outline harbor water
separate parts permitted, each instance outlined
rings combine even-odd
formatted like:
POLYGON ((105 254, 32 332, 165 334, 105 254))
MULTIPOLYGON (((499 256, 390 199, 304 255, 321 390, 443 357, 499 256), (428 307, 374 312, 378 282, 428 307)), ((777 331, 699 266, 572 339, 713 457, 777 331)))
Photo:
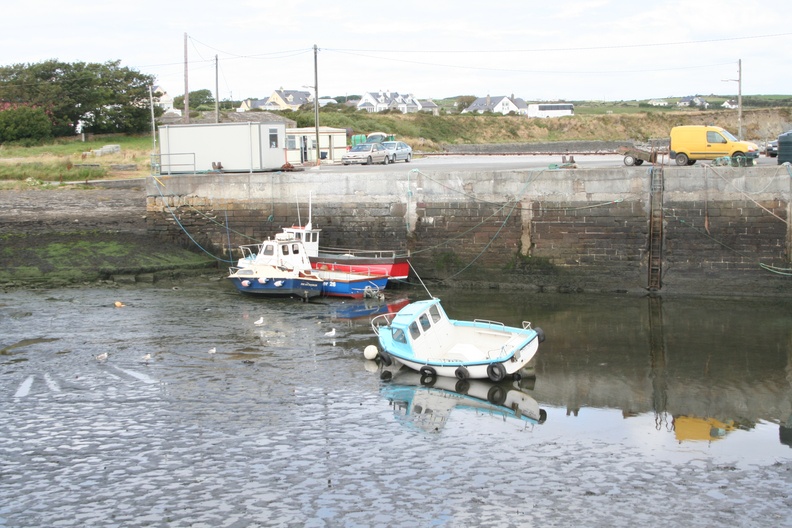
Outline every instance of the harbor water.
POLYGON ((433 291, 453 319, 490 319, 516 326, 529 320, 548 336, 522 377, 498 384, 420 383, 413 374, 364 359, 363 350, 377 342, 369 323, 371 315, 428 296, 424 289, 390 289, 384 301, 262 299, 241 295, 227 282, 202 279, 191 283, 5 292, 0 300, 0 527, 114 526, 241 527, 278 526, 338 527, 599 526, 792 526, 792 301, 783 299, 683 298, 541 294, 445 290, 433 291), (511 402, 510 394, 539 407, 540 417, 511 402))

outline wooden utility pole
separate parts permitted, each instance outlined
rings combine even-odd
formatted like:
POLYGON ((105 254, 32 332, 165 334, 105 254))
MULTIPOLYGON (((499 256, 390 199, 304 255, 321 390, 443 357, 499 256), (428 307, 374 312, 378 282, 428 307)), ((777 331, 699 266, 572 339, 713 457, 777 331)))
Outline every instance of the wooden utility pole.
POLYGON ((216 101, 215 105, 216 115, 216 123, 220 123, 219 108, 219 92, 218 69, 218 57, 216 54, 215 59, 216 91, 216 95, 215 97, 216 101))
POLYGON ((314 103, 315 117, 316 151, 316 165, 320 165, 320 148, 319 144, 320 138, 319 132, 318 91, 318 65, 317 58, 318 50, 317 45, 314 45, 314 59, 315 81, 314 86, 315 92, 314 96, 315 98, 314 103))
POLYGON ((184 84, 185 88, 184 103, 184 123, 189 124, 190 121, 189 104, 188 71, 188 36, 186 32, 184 34, 184 84))
POLYGON ((741 86, 742 82, 741 65, 741 59, 738 60, 738 139, 743 140, 742 129, 742 94, 741 86))

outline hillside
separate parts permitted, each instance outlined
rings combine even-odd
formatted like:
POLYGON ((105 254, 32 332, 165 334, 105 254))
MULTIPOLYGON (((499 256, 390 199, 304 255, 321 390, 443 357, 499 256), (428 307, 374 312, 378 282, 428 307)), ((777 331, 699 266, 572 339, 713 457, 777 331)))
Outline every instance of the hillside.
MULTIPOLYGON (((520 116, 472 115, 431 116, 424 114, 377 114, 360 116, 347 114, 320 114, 320 124, 350 129, 355 133, 382 131, 392 133, 418 150, 431 151, 443 151, 443 145, 509 143, 525 143, 563 141, 632 141, 643 142, 659 138, 667 138, 672 127, 680 125, 711 124, 723 127, 737 133, 737 111, 712 111, 644 112, 594 115, 590 114, 548 119, 528 118, 520 116)), ((762 142, 792 128, 792 108, 780 108, 743 110, 743 137, 762 142)))

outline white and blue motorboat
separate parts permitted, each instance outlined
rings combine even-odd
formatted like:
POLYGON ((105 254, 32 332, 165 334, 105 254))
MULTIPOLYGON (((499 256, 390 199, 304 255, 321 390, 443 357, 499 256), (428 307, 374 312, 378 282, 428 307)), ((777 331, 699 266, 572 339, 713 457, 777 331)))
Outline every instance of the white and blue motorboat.
POLYGON ((449 319, 437 298, 410 303, 394 314, 383 314, 372 319, 371 326, 378 338, 380 347, 378 352, 382 362, 386 365, 396 361, 426 376, 455 377, 459 379, 488 379, 496 383, 502 381, 507 376, 516 374, 530 362, 537 352, 539 344, 544 340, 544 332, 539 328, 533 328, 530 322, 524 320, 520 328, 507 326, 502 323, 488 320, 461 321, 449 319))
POLYGON ((235 267, 229 268, 229 278, 240 292, 265 296, 293 296, 305 300, 322 295, 324 279, 315 274, 301 242, 287 233, 278 233, 273 240, 267 240, 261 243, 240 246, 242 256, 235 267))
POLYGON ((387 286, 388 275, 356 273, 331 269, 313 269, 306 246, 301 238, 297 237, 291 232, 277 233, 274 240, 267 240, 261 243, 239 246, 242 256, 235 267, 230 268, 229 278, 241 292, 277 296, 295 296, 307 299, 321 295, 359 299, 375 297, 387 286))

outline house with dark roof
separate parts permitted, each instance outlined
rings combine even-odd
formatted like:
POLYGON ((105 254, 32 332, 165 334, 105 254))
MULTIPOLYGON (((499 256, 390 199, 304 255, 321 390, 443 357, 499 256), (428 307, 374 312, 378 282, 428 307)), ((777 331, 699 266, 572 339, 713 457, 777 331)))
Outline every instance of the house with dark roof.
POLYGON ((356 108, 362 110, 372 113, 388 110, 397 110, 405 114, 418 112, 422 110, 422 104, 411 94, 402 94, 388 90, 376 92, 367 92, 363 94, 356 108))
POLYGON ((482 113, 486 112, 499 113, 505 115, 513 112, 519 115, 527 115, 528 111, 528 105, 524 100, 510 96, 493 96, 488 95, 485 97, 478 98, 466 108, 461 113, 482 113))
POLYGON ((684 97, 677 102, 677 107, 697 107, 705 109, 710 105, 702 98, 698 96, 688 96, 684 97))
POLYGON ((270 97, 264 100, 245 99, 237 110, 239 112, 243 112, 255 109, 267 111, 286 110, 297 110, 304 104, 313 104, 313 95, 309 91, 289 90, 280 89, 274 91, 270 97))

